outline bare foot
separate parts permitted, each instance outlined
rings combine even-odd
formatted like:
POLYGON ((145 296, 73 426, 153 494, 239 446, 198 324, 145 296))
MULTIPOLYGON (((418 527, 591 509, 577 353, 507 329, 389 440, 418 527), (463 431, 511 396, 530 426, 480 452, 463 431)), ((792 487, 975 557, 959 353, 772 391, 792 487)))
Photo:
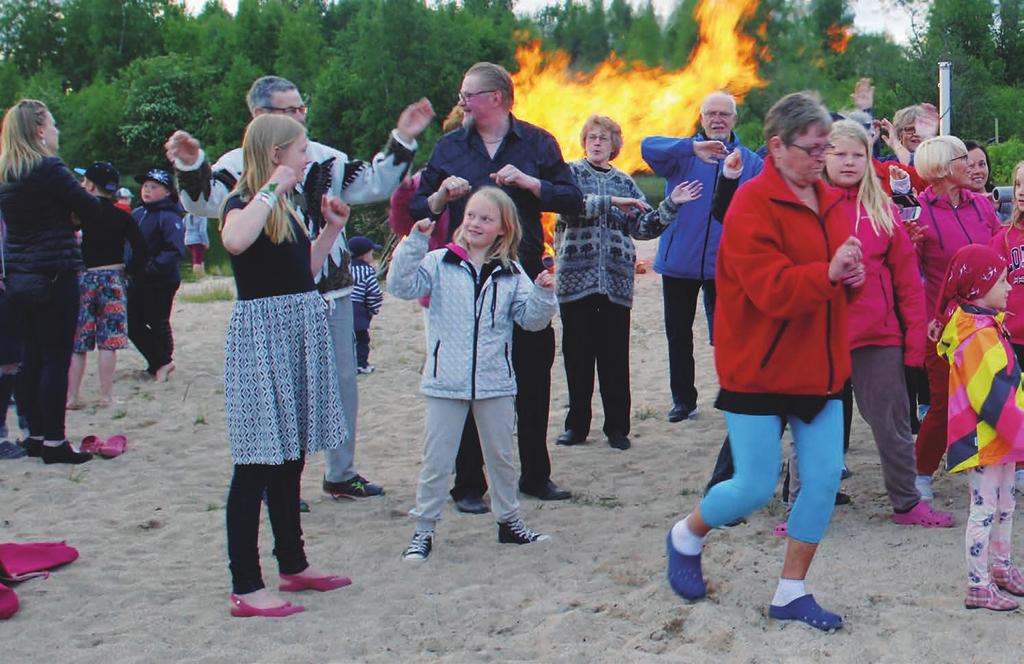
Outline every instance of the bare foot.
POLYGON ((283 606, 288 603, 277 595, 266 588, 261 589, 250 593, 236 595, 236 597, 246 604, 257 609, 268 609, 283 606))
POLYGON ((107 408, 113 405, 122 403, 122 400, 114 398, 113 396, 102 396, 97 405, 101 408, 107 408))
POLYGON ((66 410, 70 410, 74 411, 81 410, 85 408, 85 404, 76 398, 74 399, 69 399, 66 404, 66 410))
POLYGON ((168 380, 169 376, 176 368, 173 362, 170 362, 157 369, 154 378, 155 382, 165 382, 168 380))
POLYGON ((306 569, 298 573, 290 576, 306 578, 321 578, 334 576, 330 574, 322 571, 309 564, 306 569))

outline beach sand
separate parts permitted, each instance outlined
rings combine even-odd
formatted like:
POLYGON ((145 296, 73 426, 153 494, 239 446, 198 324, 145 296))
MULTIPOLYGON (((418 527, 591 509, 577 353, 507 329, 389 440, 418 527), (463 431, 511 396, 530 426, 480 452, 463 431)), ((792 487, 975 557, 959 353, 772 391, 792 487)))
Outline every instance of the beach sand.
MULTIPOLYGON (((120 352, 116 390, 122 404, 68 413, 68 436, 127 434, 130 442, 124 457, 76 466, 44 466, 37 458, 0 462, 0 541, 67 540, 82 556, 49 578, 19 584, 22 612, 0 625, 0 662, 136 662, 708 662, 1018 662, 1024 645, 1019 615, 964 610, 963 524, 968 507, 965 478, 940 475, 935 482, 936 503, 957 515, 956 529, 930 530, 892 525, 872 437, 857 416, 848 463, 855 475, 843 484, 854 502, 837 510, 807 582, 812 593, 847 620, 843 631, 832 635, 765 617, 781 565, 784 543, 770 534, 784 513, 777 500, 740 526, 711 534, 703 558, 711 596, 691 605, 674 595, 665 581, 665 533, 698 500, 726 431, 722 416, 713 407, 717 384, 703 316, 695 324, 700 419, 671 425, 665 418, 670 401, 659 276, 651 272, 638 275, 632 337, 633 448, 624 453, 610 448, 600 434, 602 419, 598 397, 589 444, 567 448, 554 445, 568 403, 560 352, 554 366, 549 438, 554 481, 574 492, 575 500, 549 504, 525 497, 521 509, 529 526, 552 535, 550 542, 520 547, 497 544, 493 517, 461 515, 448 505, 429 561, 405 564, 399 557, 413 530, 407 513, 414 503, 421 447, 423 407, 417 377, 425 354, 419 305, 388 297, 372 328, 374 373, 361 378, 357 463, 360 473, 386 487, 387 496, 360 502, 335 502, 321 494, 322 455, 308 459, 302 491, 313 510, 302 519, 308 556, 318 567, 351 576, 355 584, 340 591, 289 596, 307 607, 306 613, 282 620, 229 618, 224 506, 232 466, 226 440, 222 376, 223 339, 231 302, 177 303, 173 311, 177 370, 166 385, 140 379, 143 362, 134 350, 120 352)), ((277 587, 269 523, 264 516, 260 539, 265 581, 277 587)), ((83 399, 98 398, 94 355, 83 388, 83 399)), ((638 243, 641 256, 651 259, 654 242, 638 243)))

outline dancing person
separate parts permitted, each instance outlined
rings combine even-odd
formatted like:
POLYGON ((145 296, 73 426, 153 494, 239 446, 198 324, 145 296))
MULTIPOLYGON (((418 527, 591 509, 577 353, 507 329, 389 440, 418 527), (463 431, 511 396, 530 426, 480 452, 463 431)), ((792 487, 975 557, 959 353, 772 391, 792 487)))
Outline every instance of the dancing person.
POLYGON ((374 263, 374 251, 380 251, 384 248, 361 235, 349 239, 349 247, 352 257, 351 267, 354 279, 354 287, 352 295, 352 303, 354 310, 354 325, 356 337, 357 373, 368 374, 374 372, 374 367, 369 364, 370 340, 369 328, 372 318, 380 312, 383 296, 377 275, 377 269, 374 263))
POLYGON ((647 204, 645 196, 630 176, 610 165, 623 145, 621 127, 608 116, 591 115, 584 123, 579 137, 586 157, 568 164, 583 195, 584 209, 579 215, 560 214, 555 226, 556 288, 562 324, 562 349, 570 399, 563 432, 556 440, 557 445, 573 445, 585 442, 591 426, 591 405, 596 365, 604 414, 603 430, 611 447, 622 450, 629 449, 631 398, 629 376, 630 312, 633 300, 636 254, 633 239, 654 239, 676 220, 679 207, 699 198, 702 186, 698 180, 680 182, 655 210, 647 204))
MULTIPOLYGON (((385 147, 369 162, 351 158, 343 152, 314 141, 308 142, 309 164, 300 178, 298 204, 304 215, 308 234, 315 239, 324 228, 325 222, 320 213, 320 199, 326 192, 350 205, 386 200, 399 184, 410 166, 417 146, 416 139, 434 116, 429 101, 424 98, 410 105, 401 113, 385 147)), ((353 279, 349 265, 351 259, 344 232, 340 232, 320 272, 314 276, 319 290, 329 305, 328 317, 343 405, 346 414, 348 444, 325 450, 326 465, 322 488, 330 497, 355 499, 384 495, 383 488, 369 481, 355 469, 355 450, 358 397, 352 299, 353 279)), ((223 155, 211 166, 198 141, 186 132, 178 130, 166 143, 167 156, 174 164, 182 191, 181 202, 188 212, 209 217, 216 217, 227 193, 239 180, 244 170, 243 149, 237 148, 223 155)), ((254 81, 245 99, 253 118, 266 114, 285 115, 305 125, 308 109, 297 87, 286 79, 276 76, 263 76, 254 81)))
MULTIPOLYGON (((916 152, 916 169, 930 185, 918 197, 922 208, 918 223, 907 225, 915 242, 925 283, 926 312, 933 312, 942 287, 946 268, 958 249, 968 244, 988 244, 1001 228, 997 215, 986 196, 970 190, 971 178, 967 164, 968 152, 963 142, 954 136, 937 136, 921 143, 916 152)), ((946 447, 949 365, 933 351, 930 343, 925 353, 925 368, 928 376, 930 407, 922 422, 916 439, 917 487, 923 499, 933 500, 932 476, 938 468, 946 447)), ((937 330, 929 323, 932 341, 937 341, 937 330)))
POLYGON ((83 219, 81 249, 85 270, 79 274, 79 304, 78 321, 68 379, 67 408, 74 411, 83 407, 79 394, 87 363, 87 352, 98 349, 98 368, 101 396, 100 405, 106 407, 113 403, 113 380, 116 368, 116 352, 128 346, 127 327, 127 295, 126 276, 137 276, 148 261, 148 249, 139 227, 130 214, 117 207, 113 200, 120 177, 119 171, 109 162, 94 162, 84 172, 83 188, 101 200, 102 212, 96 219, 83 219), (126 242, 131 248, 131 261, 127 266, 124 259, 126 242))
MULTIPOLYGON (((480 61, 465 72, 458 98, 467 118, 465 125, 440 138, 423 172, 417 193, 409 207, 413 218, 439 218, 447 210, 449 214, 449 233, 454 233, 462 222, 467 193, 494 183, 513 199, 522 227, 522 242, 518 250, 519 261, 529 277, 536 278, 545 268, 542 262, 544 246, 541 211, 577 215, 582 209, 582 195, 562 157, 558 143, 547 131, 516 118, 511 112, 515 97, 512 76, 500 65, 480 61)), ((521 474, 519 482, 520 492, 544 500, 566 500, 572 495, 552 481, 547 443, 551 374, 555 351, 554 330, 549 326, 533 332, 514 326, 510 358, 517 382, 516 415, 521 474)), ((488 487, 482 470, 483 460, 475 428, 467 422, 456 465, 456 476, 452 496, 458 501, 471 501, 471 512, 487 511, 482 498, 488 487)))
POLYGON ((191 257, 192 273, 197 278, 205 277, 205 256, 210 245, 208 233, 208 218, 190 213, 186 213, 183 219, 184 227, 184 244, 191 257))
POLYGON ((326 224, 312 245, 295 207, 295 188, 308 162, 305 128, 293 119, 276 115, 260 115, 247 126, 243 146, 246 169, 236 187, 224 200, 222 241, 230 256, 238 296, 227 329, 224 376, 228 434, 234 467, 226 509, 228 552, 232 579, 231 614, 236 617, 289 615, 304 610, 266 589, 259 565, 258 537, 262 496, 266 495, 283 591, 332 590, 352 583, 347 577, 328 575, 310 566, 305 557, 299 513, 299 484, 306 456, 320 449, 348 443, 325 306, 312 277, 319 272, 349 216, 349 206, 324 193, 320 206, 326 224))
POLYGON ((165 382, 175 369, 173 359, 174 341, 170 318, 175 295, 181 283, 179 264, 181 257, 185 255, 183 214, 175 193, 171 174, 165 169, 153 167, 134 178, 141 186, 141 205, 132 212, 147 246, 148 259, 143 270, 132 277, 128 290, 128 337, 147 361, 146 372, 158 382, 165 382))
POLYGON ((950 263, 937 304, 935 318, 943 330, 937 348, 942 360, 950 365, 947 470, 952 473, 967 471, 971 498, 965 538, 967 581, 965 608, 1007 611, 1018 609, 1020 604, 1009 595, 1024 596, 1024 576, 1012 562, 1012 525, 1015 508, 1014 463, 1024 461, 1024 388, 1021 384, 1021 365, 1017 360, 1004 323, 1008 295, 1011 291, 1005 260, 989 246, 969 244, 957 251, 950 263))
POLYGON ((697 180, 710 194, 680 208, 675 223, 660 237, 654 269, 662 278, 665 331, 668 341, 670 382, 673 404, 668 414, 669 422, 677 422, 697 417, 698 411, 693 340, 693 329, 698 293, 702 293, 710 340, 714 337, 714 327, 716 258, 722 231, 721 226, 711 212, 711 201, 720 168, 719 162, 731 151, 739 149, 742 154, 743 169, 739 182, 745 182, 760 173, 764 163, 761 158, 741 144, 733 130, 738 118, 735 99, 725 92, 713 92, 702 101, 700 115, 701 128, 695 136, 686 138, 655 136, 644 138, 641 147, 643 157, 654 173, 666 179, 666 198, 682 182, 697 180))
POLYGON ((65 436, 65 407, 79 302, 78 271, 82 265, 81 252, 75 237, 73 214, 81 220, 91 220, 102 212, 101 202, 80 185, 58 156, 59 132, 49 108, 38 100, 23 99, 6 111, 0 133, 0 213, 7 227, 4 286, 23 321, 23 354, 16 395, 19 411, 28 419, 29 435, 23 442, 29 456, 41 457, 46 464, 88 462, 93 455, 74 450, 65 436))
POLYGON ((423 218, 395 251, 389 276, 389 289, 397 298, 412 299, 432 295, 428 315, 428 348, 432 351, 423 369, 421 390, 426 399, 424 450, 415 507, 410 513, 416 520, 414 536, 402 555, 405 560, 422 561, 430 555, 467 413, 472 410, 491 486, 492 506, 498 522, 498 542, 524 545, 549 538, 528 528, 520 517, 513 452, 514 403, 517 385, 511 354, 514 322, 528 332, 546 328, 557 310, 553 276, 544 269, 533 282, 516 258, 522 232, 515 204, 508 194, 494 187, 482 187, 465 202, 460 226, 448 248, 427 252, 434 221, 423 218))
POLYGON ((684 599, 698 599, 707 595, 700 556, 707 533, 764 506, 773 495, 781 461, 780 441, 783 422, 792 428, 803 487, 792 508, 784 565, 768 614, 775 619, 798 620, 825 631, 842 627, 842 617, 822 608, 805 588, 805 577, 829 523, 842 469, 842 406, 839 395, 850 373, 846 288, 859 288, 865 280, 859 240, 850 235, 850 222, 839 204, 842 195, 820 180, 829 144, 830 115, 816 98, 804 92, 784 96, 767 112, 764 131, 769 154, 762 172, 738 190, 724 219, 716 282, 720 295, 716 315, 715 361, 721 387, 716 406, 725 412, 736 475, 710 488, 698 506, 671 529, 667 537, 669 583, 684 599))

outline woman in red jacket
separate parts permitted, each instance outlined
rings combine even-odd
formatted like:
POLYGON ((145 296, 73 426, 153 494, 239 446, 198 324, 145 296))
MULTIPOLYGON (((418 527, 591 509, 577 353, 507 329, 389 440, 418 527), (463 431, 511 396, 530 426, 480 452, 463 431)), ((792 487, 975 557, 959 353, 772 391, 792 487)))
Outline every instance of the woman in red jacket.
POLYGON ((699 599, 707 594, 700 561, 704 537, 712 530, 762 507, 773 495, 781 461, 780 432, 785 421, 793 432, 803 486, 790 514, 788 543, 782 574, 768 612, 772 618, 798 620, 825 631, 842 627, 842 617, 822 609, 805 589, 804 581, 818 544, 827 529, 842 468, 842 388, 850 374, 846 288, 862 286, 865 276, 859 240, 852 236, 840 193, 821 181, 832 118, 819 101, 805 93, 788 94, 771 108, 764 123, 769 156, 761 173, 738 190, 726 215, 715 280, 720 297, 715 320, 715 358, 721 389, 715 406, 725 411, 736 475, 710 489, 697 508, 673 527, 667 537, 668 577, 673 590, 686 599, 699 599))
POLYGON ((896 208, 886 195, 874 170, 866 167, 870 156, 870 137, 858 123, 843 119, 832 126, 831 135, 832 148, 826 159, 826 178, 843 193, 840 206, 852 224, 852 231, 860 241, 867 277, 863 286, 850 294, 849 303, 849 337, 854 394, 861 414, 871 427, 879 453, 885 486, 894 512, 891 519, 898 524, 931 527, 951 527, 954 522, 951 514, 934 510, 919 494, 915 484, 916 466, 903 366, 920 367, 924 364, 926 333, 924 291, 913 246, 898 218, 896 208))
MULTIPOLYGON (((961 248, 969 244, 988 244, 1002 227, 989 199, 985 195, 971 192, 971 173, 968 167, 968 150, 961 140, 952 136, 938 136, 922 142, 915 153, 915 164, 919 174, 929 182, 929 187, 918 197, 922 208, 918 222, 921 233, 916 239, 917 250, 925 280, 926 312, 934 312, 950 258, 961 248)), ((925 354, 925 366, 928 376, 931 406, 921 425, 916 442, 917 472, 917 487, 924 501, 933 499, 932 476, 937 469, 946 449, 949 364, 935 352, 934 344, 929 344, 925 354)), ((933 342, 938 340, 938 330, 928 329, 933 342)))

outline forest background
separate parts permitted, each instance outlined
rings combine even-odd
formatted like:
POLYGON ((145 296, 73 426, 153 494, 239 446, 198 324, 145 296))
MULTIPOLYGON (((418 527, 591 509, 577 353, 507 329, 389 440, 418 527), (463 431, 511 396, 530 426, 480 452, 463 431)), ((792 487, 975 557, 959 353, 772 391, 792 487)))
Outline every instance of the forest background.
MULTIPOLYGON (((174 129, 183 128, 200 137, 212 158, 238 145, 249 116, 243 98, 253 79, 271 72, 296 82, 310 108, 308 124, 312 138, 366 159, 381 147, 402 108, 422 95, 430 98, 441 118, 455 102, 463 71, 475 61, 488 60, 517 70, 516 46, 538 38, 545 50, 565 50, 575 70, 587 73, 615 52, 624 62, 674 69, 685 67, 698 40, 697 0, 681 0, 667 17, 659 17, 651 3, 633 5, 625 0, 563 0, 524 17, 510 0, 419 1, 415 0, 240 0, 234 15, 213 1, 191 14, 182 0, 0 0, 0 103, 6 108, 21 97, 39 98, 51 106, 61 129, 61 155, 69 165, 83 165, 98 159, 114 161, 126 175, 164 161, 161 145, 174 129)), ((936 62, 953 62, 952 131, 958 136, 991 143, 993 180, 1006 185, 1013 165, 1024 156, 1024 108, 1019 95, 1024 77, 1024 0, 889 0, 910 15, 907 44, 896 44, 886 35, 854 33, 852 4, 846 0, 762 0, 744 28, 759 44, 759 75, 767 84, 748 93, 740 112, 739 136, 750 147, 761 145, 761 119, 776 99, 795 90, 816 89, 830 108, 848 108, 855 81, 864 76, 874 80, 876 117, 890 117, 896 109, 918 102, 938 103, 936 62)), ((422 137, 417 163, 425 162, 441 130, 437 121, 422 137)), ((379 209, 367 212, 355 228, 380 238, 379 209)), ((677 135, 687 135, 695 129, 696 119, 681 119, 677 135)), ((652 198, 660 198, 660 184, 648 180, 644 188, 652 198)))

